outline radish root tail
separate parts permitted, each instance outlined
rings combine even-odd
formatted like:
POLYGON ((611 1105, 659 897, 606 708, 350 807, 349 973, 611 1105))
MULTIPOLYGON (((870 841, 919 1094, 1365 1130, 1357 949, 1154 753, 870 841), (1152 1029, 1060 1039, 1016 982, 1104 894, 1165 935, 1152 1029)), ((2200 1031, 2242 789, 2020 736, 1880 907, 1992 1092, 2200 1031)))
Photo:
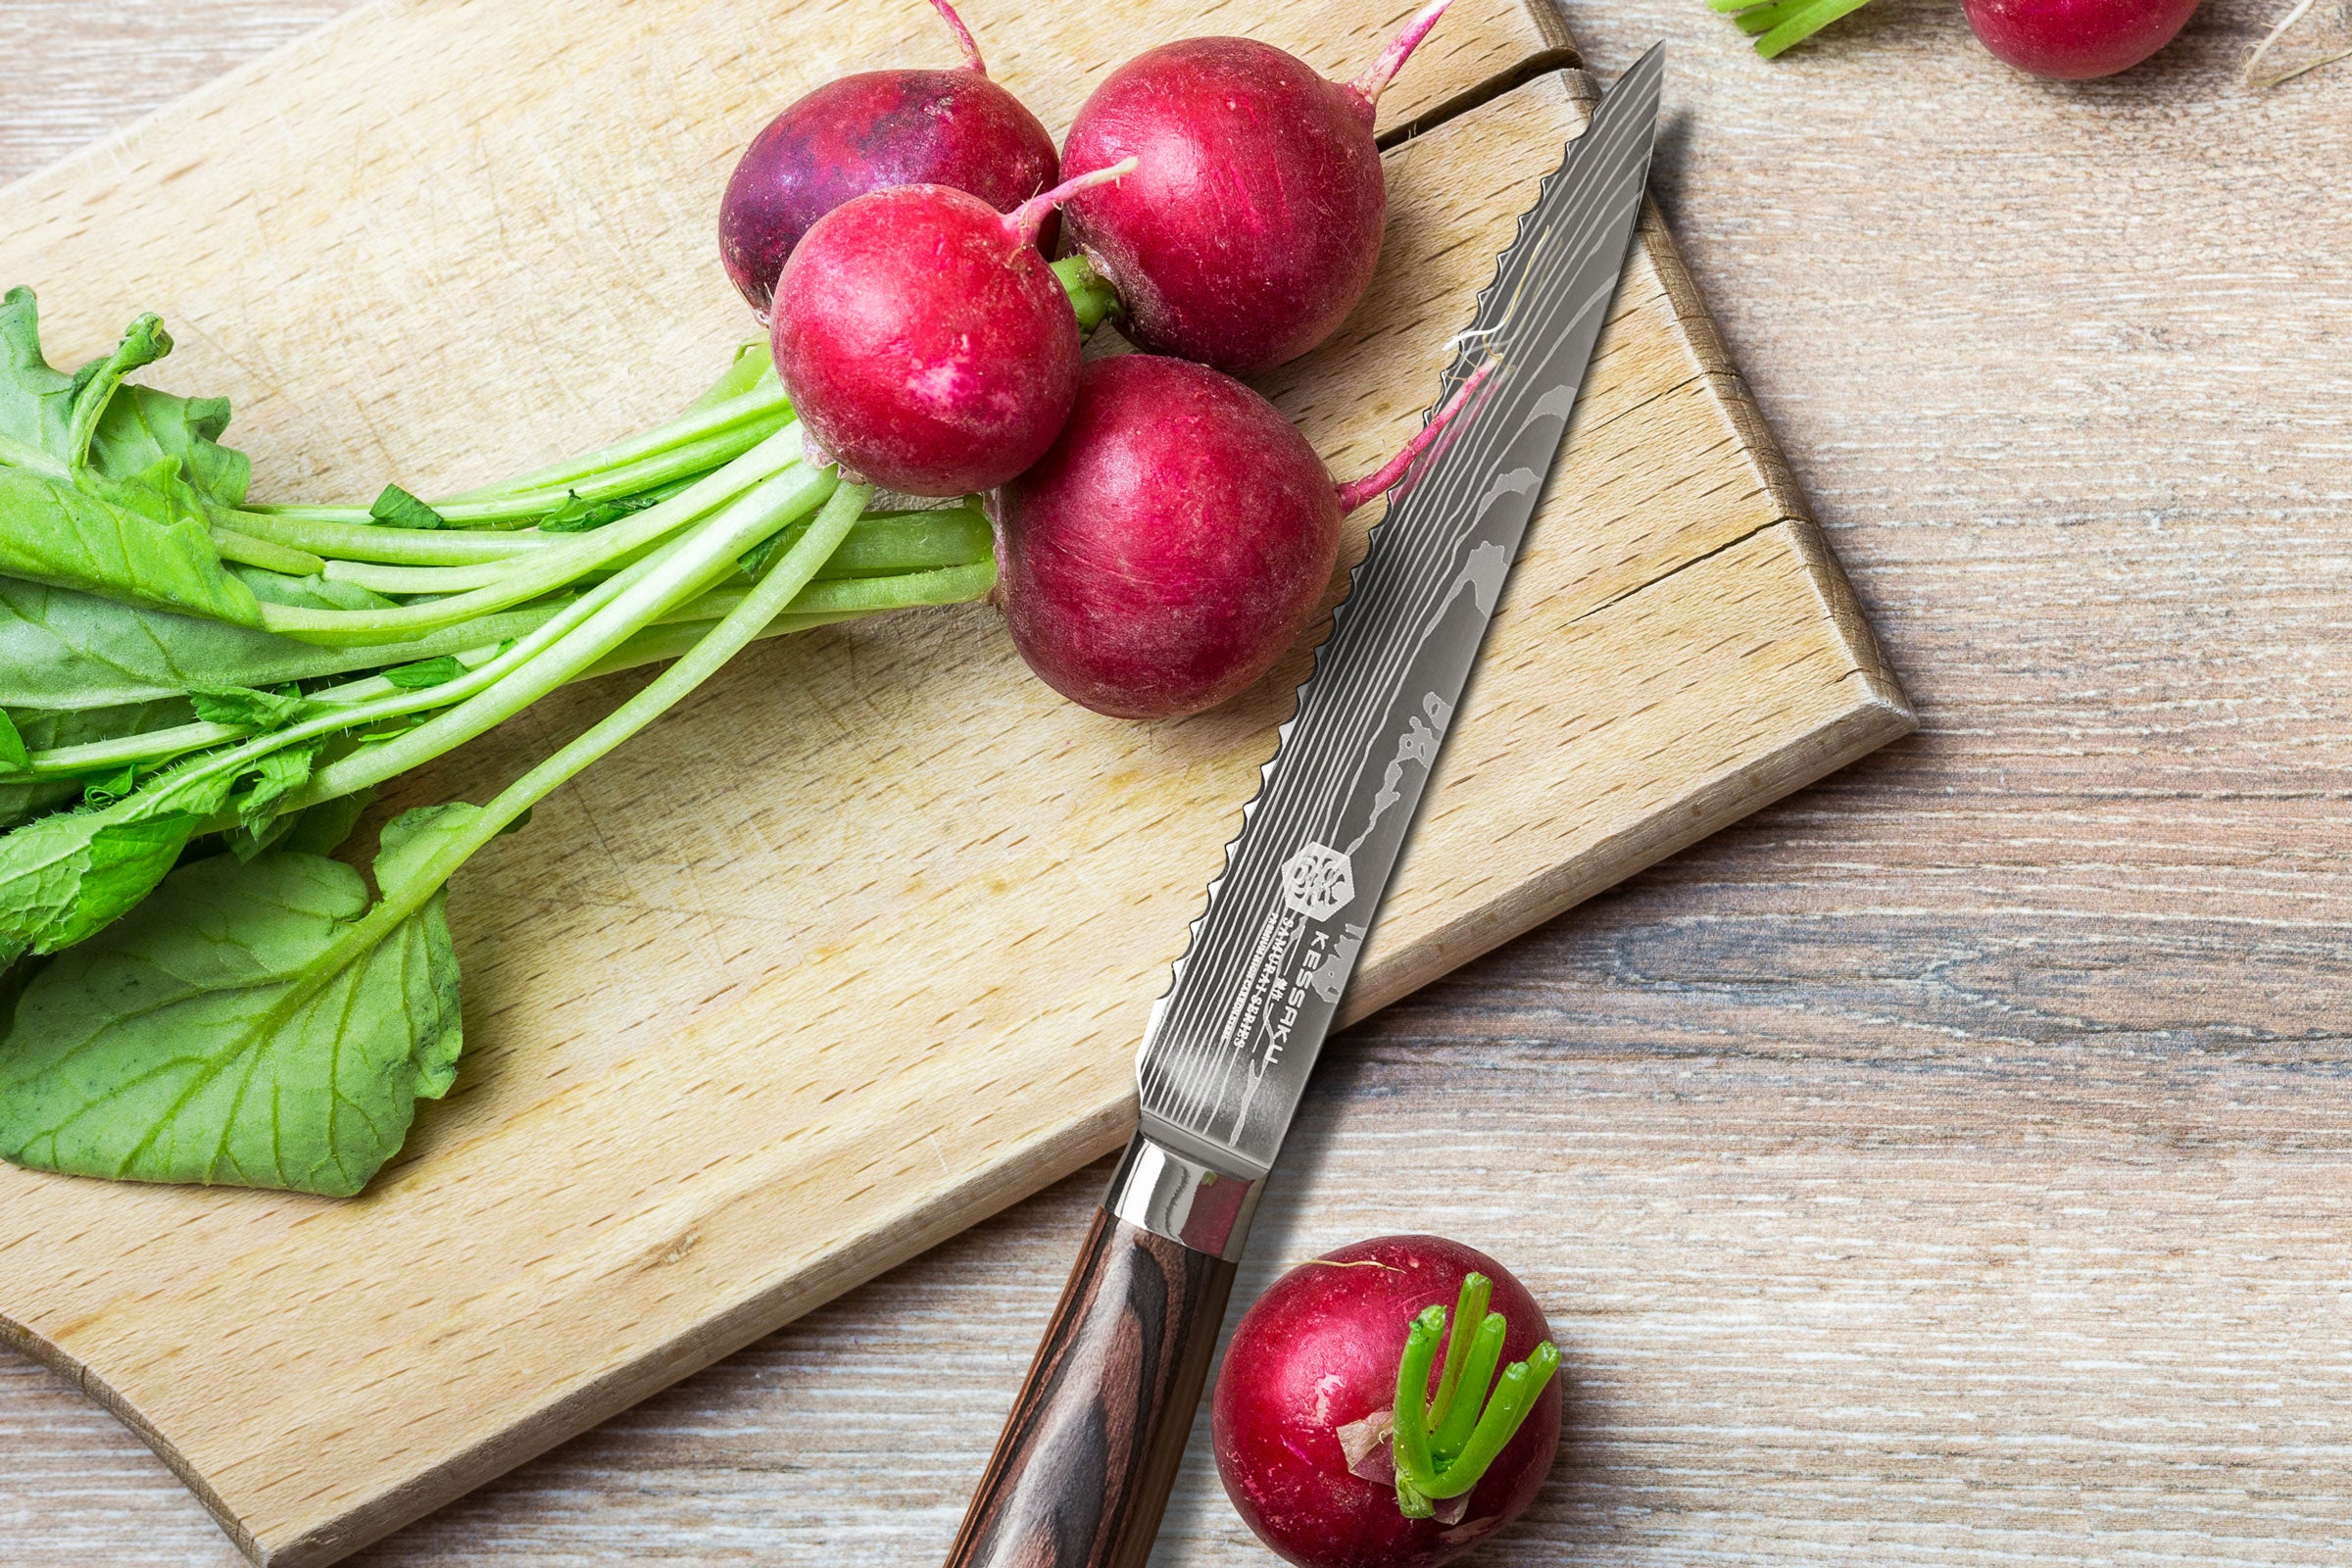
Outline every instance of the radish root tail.
POLYGON ((1018 244, 1026 245, 1034 241, 1046 218, 1070 196, 1098 185, 1114 182, 1138 168, 1138 159, 1131 156, 1116 164, 1073 177, 1030 199, 1003 218, 1006 230, 1018 244))
POLYGON ((2256 88, 2274 87, 2322 67, 2352 57, 2352 47, 2345 47, 2264 74, 2258 70, 2264 58, 2278 40, 2304 19, 2313 10, 2314 0, 2299 0, 2249 54, 2243 66, 2242 76, 2245 85, 2256 88))
POLYGON ((1348 513, 1390 490, 1403 478, 1410 467, 1441 436, 1497 366, 1493 359, 1481 366, 1409 442, 1373 473, 1336 486, 1342 513, 1348 513))
POLYGON ((1369 109, 1373 106, 1418 46, 1439 22, 1452 0, 1431 0, 1388 43, 1370 67, 1349 85, 1369 109))
POLYGON ((988 75, 987 68, 972 34, 949 0, 931 0, 933 7, 951 27, 970 70, 975 74, 984 77, 988 75))

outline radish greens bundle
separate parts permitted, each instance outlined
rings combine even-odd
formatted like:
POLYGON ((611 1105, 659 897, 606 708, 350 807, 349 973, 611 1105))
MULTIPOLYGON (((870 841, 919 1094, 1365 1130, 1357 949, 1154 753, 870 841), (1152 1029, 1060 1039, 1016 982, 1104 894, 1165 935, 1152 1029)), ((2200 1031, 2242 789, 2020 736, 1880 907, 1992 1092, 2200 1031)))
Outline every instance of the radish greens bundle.
POLYGON ((681 415, 623 443, 498 484, 428 502, 388 485, 368 508, 255 504, 245 457, 220 444, 230 414, 225 400, 177 398, 126 379, 171 351, 162 322, 144 316, 110 355, 68 374, 45 362, 31 291, 0 297, 0 1155, 27 1167, 110 1177, 356 1194, 402 1144, 417 1099, 448 1090, 462 1042, 457 976, 441 890, 468 855, 520 823, 535 803, 678 701, 753 640, 904 607, 962 602, 987 594, 996 572, 987 524, 972 508, 867 514, 870 491, 812 462, 763 350, 748 350, 681 415), (656 679, 488 802, 411 810, 384 827, 370 890, 356 868, 332 858, 377 786, 492 728, 566 683, 668 660, 656 679))

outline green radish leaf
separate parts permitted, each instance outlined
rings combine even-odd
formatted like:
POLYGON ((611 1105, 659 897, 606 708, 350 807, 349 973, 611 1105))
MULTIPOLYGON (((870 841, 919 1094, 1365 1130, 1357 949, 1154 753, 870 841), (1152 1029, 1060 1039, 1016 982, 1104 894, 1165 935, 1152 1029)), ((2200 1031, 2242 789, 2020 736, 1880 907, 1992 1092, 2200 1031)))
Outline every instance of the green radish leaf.
POLYGON ((230 404, 224 398, 183 398, 136 385, 123 385, 116 393, 98 421, 88 451, 89 466, 105 474, 125 477, 152 471, 160 459, 174 463, 183 481, 211 502, 227 509, 243 505, 250 483, 250 463, 243 453, 217 444, 230 417, 230 404))
POLYGON ((176 508, 164 493, 127 481, 106 485, 104 495, 23 468, 0 467, 0 573, 61 587, 80 589, 139 605, 251 626, 260 625, 261 612, 253 592, 224 566, 200 516, 176 508))
POLYGON ((262 757, 253 772, 254 785, 229 803, 236 812, 243 832, 258 845, 264 830, 274 817, 277 803, 308 782, 326 740, 323 736, 303 744, 286 746, 262 757))
POLYGON ((170 871, 194 831, 224 805, 232 778, 194 770, 161 775, 136 794, 108 806, 53 814, 33 820, 0 838, 0 969, 28 953, 52 954, 86 939, 138 903, 170 871))
POLYGON ((30 764, 29 751, 21 733, 5 709, 0 709, 0 769, 19 771, 26 770, 30 764))
POLYGON ((109 815, 105 810, 63 813, 35 820, 0 841, 0 966, 25 955, 61 952, 102 929, 146 897, 167 874, 203 819, 193 812, 163 813, 144 818, 95 820, 109 815))
POLYGON ((122 383, 122 376, 168 354, 172 340, 152 315, 135 321, 115 352, 69 376, 49 367, 40 345, 37 302, 31 290, 18 286, 0 297, 0 439, 67 466, 86 466, 99 475, 123 480, 154 472, 161 463, 200 494, 223 506, 241 505, 251 476, 245 456, 217 444, 230 417, 229 403, 220 398, 189 399, 122 383), (82 426, 86 452, 74 451, 77 427, 82 426))
POLYGON ((241 823, 226 830, 222 835, 222 840, 233 857, 240 862, 249 861, 282 844, 296 824, 297 816, 277 816, 264 819, 256 830, 241 823))
POLYGON ((289 851, 319 856, 329 856, 346 842, 376 793, 372 785, 352 794, 321 802, 296 814, 282 845, 289 851))
MULTIPOLYGON (((404 1142, 418 1098, 439 1098, 451 1087, 463 1042, 457 966, 439 890, 371 943, 348 940, 370 906, 362 878, 348 866, 314 855, 279 852, 243 863, 219 856, 175 871, 141 907, 102 937, 53 961, 25 986, 0 1055, 0 1155, 28 1168, 122 1179, 234 1185, 348 1197, 361 1191, 404 1142)), ((438 839, 430 821, 403 836, 389 827, 377 876, 389 893, 415 864, 413 843, 438 839)))
POLYGON ((67 459, 77 390, 75 379, 49 367, 40 345, 37 302, 31 289, 19 286, 0 296, 0 439, 62 463, 67 459))
POLYGON ((266 732, 281 728, 309 715, 318 706, 296 693, 264 691, 240 686, 199 686, 188 693, 197 716, 206 722, 233 725, 266 732))
POLYGON ((125 763, 118 769, 85 782, 83 797, 85 806, 94 808, 104 808, 131 795, 136 785, 136 766, 131 763, 125 763))
POLYGON ((594 510, 590 504, 582 500, 575 491, 568 491, 564 501, 539 521, 538 528, 544 532, 566 533, 587 531, 597 525, 587 520, 594 510))
POLYGON ((427 504, 396 484, 386 484, 369 508, 369 515, 379 523, 407 529, 437 530, 448 526, 446 519, 427 504))
POLYGON ((381 672, 384 678, 396 687, 412 690, 426 689, 454 679, 466 672, 466 667, 455 656, 442 656, 437 658, 389 668, 381 672))
POLYGON ((330 579, 320 575, 297 576, 235 563, 230 567, 231 573, 251 591, 259 602, 304 609, 371 610, 391 608, 396 601, 353 583, 330 579))
MULTIPOLYGON (((31 735, 31 716, 39 712, 119 709, 170 699, 201 687, 266 688, 490 645, 558 612, 559 604, 507 612, 400 645, 328 649, 247 627, 134 608, 87 594, 0 577, 0 707, 8 708, 31 735)), ((36 747, 69 745, 186 720, 183 703, 179 718, 95 734, 33 740, 36 747)))
POLYGON ((570 492, 566 499, 538 523, 540 531, 548 533, 574 533, 591 531, 659 504, 663 497, 652 494, 620 498, 591 503, 570 492))
POLYGON ((198 686, 189 693, 196 715, 207 722, 245 727, 264 732, 279 729, 308 715, 317 706, 295 693, 271 692, 237 686, 198 686))

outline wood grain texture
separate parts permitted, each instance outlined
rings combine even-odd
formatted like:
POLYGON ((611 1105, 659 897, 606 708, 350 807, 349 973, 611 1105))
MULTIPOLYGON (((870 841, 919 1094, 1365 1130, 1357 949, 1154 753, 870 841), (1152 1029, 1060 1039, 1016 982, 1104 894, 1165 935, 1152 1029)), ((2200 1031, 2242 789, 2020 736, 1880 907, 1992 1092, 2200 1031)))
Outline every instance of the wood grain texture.
POLYGON ((1187 1446, 1238 1267, 1098 1210, 947 1558, 948 1568, 1142 1568, 1152 1553, 1163 1507, 1187 1446))
MULTIPOLYGON (((146 1433, 250 1554, 286 1565, 329 1561, 956 1231, 1115 1143, 1133 1115, 1128 1061, 1144 1016, 1306 663, 1300 652, 1244 703, 1183 725, 1117 727, 1061 705, 1028 679, 983 611, 825 633, 750 654, 700 701, 484 856, 456 889, 469 986, 469 1054, 461 1093, 421 1121, 401 1163, 361 1203, 106 1187, 0 1172, 0 1303, 13 1335, 146 1433)), ((731 319, 700 221, 756 100, 920 41, 872 8, 808 7, 815 46, 748 6, 642 0, 580 21, 551 3, 459 3, 375 8, 0 199, 0 272, 42 284, 61 348, 135 303, 164 310, 185 344, 173 375, 233 396, 267 487, 362 488, 390 471, 420 489, 462 477, 487 401, 523 461, 605 436, 685 397, 719 355, 731 319)), ((1356 990, 1356 1015, 1908 726, 1910 718, 1653 217, 1608 323, 1563 462, 1356 990)), ((1380 278, 1337 339, 1264 384, 1343 473, 1371 466, 1411 428, 1475 291, 1583 112, 1584 88, 1555 74, 1487 96, 1559 49, 1557 24, 1502 0, 1471 0, 1413 91, 1390 98, 1392 223, 1380 278)), ((1041 71, 1204 25, 1197 7, 1163 0, 1108 19, 1054 10, 989 40, 999 74, 1058 123, 1083 80, 1041 71)), ((416 799, 478 795, 612 700, 611 689, 567 693, 405 787, 416 799)), ((1297 7, 1252 26, 1336 69, 1400 18, 1297 7)))

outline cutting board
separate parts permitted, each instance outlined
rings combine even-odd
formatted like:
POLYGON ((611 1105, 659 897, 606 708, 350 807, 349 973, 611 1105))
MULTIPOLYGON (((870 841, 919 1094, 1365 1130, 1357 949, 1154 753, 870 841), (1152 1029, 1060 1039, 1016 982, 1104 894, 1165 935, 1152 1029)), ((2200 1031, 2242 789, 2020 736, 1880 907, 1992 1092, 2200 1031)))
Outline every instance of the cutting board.
MULTIPOLYGON (((1131 1052, 1308 663, 1303 649, 1228 709, 1178 723, 1126 726, 1067 706, 1027 675, 989 610, 963 606, 764 644, 479 858, 454 884, 469 1036, 459 1091, 421 1113, 405 1155, 359 1200, 102 1184, 0 1169, 0 1328, 142 1432, 257 1562, 326 1563, 1115 1147, 1132 1124, 1131 1052)), ((369 7, 0 196, 0 280, 37 286, 61 362, 100 350, 138 309, 162 311, 182 345, 158 381, 233 398, 263 497, 363 498, 389 477, 425 492, 531 465, 645 424, 692 395, 748 326, 713 258, 713 204, 738 149, 773 108, 843 70, 955 58, 919 0, 398 0, 369 7)), ((1647 216, 1554 477, 1345 1013, 1356 1018, 1661 857, 1905 731, 1913 720, 1653 212, 1647 216)), ((1517 0, 1462 0, 1382 106, 1393 213, 1379 278, 1335 341, 1260 382, 1345 475, 1366 470, 1415 427, 1472 300, 1592 94, 1555 19, 1517 0)), ((1410 9, 1400 0, 974 3, 994 70, 1058 132, 1102 71, 1148 43, 1205 30, 1249 31, 1348 75, 1410 9)), ((564 693, 404 786, 391 808, 487 792, 608 707, 639 675, 564 693)))

